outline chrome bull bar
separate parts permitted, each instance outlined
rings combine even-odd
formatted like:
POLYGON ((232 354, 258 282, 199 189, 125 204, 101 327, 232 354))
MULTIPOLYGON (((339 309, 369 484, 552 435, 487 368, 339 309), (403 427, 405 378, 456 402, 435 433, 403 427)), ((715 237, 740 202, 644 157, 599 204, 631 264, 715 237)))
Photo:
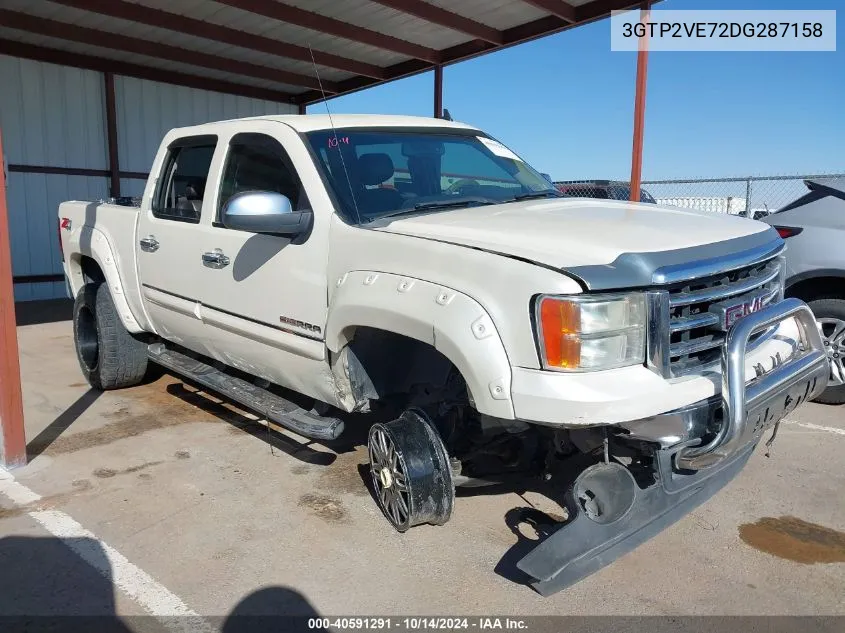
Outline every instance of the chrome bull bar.
POLYGON ((712 467, 733 455, 779 421, 800 404, 817 396, 826 388, 829 374, 829 365, 813 313, 803 301, 790 298, 744 317, 735 323, 727 334, 721 356, 723 415, 722 424, 715 437, 705 445, 682 448, 675 457, 675 466, 680 469, 695 471, 712 467), (746 352, 751 335, 791 318, 796 320, 800 334, 800 345, 794 356, 780 365, 776 360, 772 369, 746 384, 746 352))

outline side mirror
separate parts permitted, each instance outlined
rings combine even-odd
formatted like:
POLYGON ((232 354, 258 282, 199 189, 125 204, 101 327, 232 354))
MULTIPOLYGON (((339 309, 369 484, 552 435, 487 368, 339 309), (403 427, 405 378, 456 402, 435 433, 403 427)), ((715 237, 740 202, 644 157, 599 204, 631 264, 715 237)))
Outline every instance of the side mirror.
POLYGON ((290 200, 280 193, 261 191, 246 191, 234 195, 225 203, 222 213, 222 223, 226 228, 256 233, 282 235, 291 237, 304 233, 310 228, 313 217, 312 211, 294 211, 290 200))

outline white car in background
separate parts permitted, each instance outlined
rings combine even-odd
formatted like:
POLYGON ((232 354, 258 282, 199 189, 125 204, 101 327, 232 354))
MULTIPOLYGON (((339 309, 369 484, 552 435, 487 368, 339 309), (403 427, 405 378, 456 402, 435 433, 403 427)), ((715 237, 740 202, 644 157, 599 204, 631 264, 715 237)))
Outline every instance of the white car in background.
POLYGON ((825 404, 845 404, 845 178, 805 180, 809 193, 762 219, 773 226, 787 242, 786 261, 786 296, 799 298, 807 302, 816 316, 830 364, 830 375, 828 387, 816 400, 825 404))

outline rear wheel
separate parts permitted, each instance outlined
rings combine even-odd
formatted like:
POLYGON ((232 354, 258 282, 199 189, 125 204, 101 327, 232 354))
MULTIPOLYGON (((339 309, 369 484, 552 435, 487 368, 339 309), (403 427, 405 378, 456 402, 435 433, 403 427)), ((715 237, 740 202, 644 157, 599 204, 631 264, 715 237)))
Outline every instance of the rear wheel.
POLYGON ((839 299, 819 299, 808 303, 816 317, 830 365, 830 375, 827 389, 816 398, 817 402, 828 404, 845 404, 845 300, 839 299))
POLYGON ((85 284, 77 294, 73 316, 74 340, 80 367, 86 379, 93 388, 103 390, 122 388, 136 385, 143 379, 148 365, 147 345, 127 331, 120 320, 106 284, 85 284))
POLYGON ((373 487, 377 502, 385 516, 398 531, 403 532, 416 525, 427 523, 440 525, 449 521, 454 501, 454 486, 447 451, 435 428, 422 411, 410 408, 394 421, 384 424, 376 424, 370 429, 368 447, 373 487))

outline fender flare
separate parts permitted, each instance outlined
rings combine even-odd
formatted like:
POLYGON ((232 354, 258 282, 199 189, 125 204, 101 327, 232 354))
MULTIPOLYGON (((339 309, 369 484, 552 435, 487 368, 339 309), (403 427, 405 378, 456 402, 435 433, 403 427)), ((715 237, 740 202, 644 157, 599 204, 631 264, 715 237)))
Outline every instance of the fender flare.
POLYGON ((120 319, 126 329, 132 333, 141 333, 145 331, 138 322, 132 312, 127 301, 114 254, 111 246, 105 234, 98 229, 88 226, 83 226, 71 237, 71 245, 76 254, 71 257, 68 268, 69 275, 69 281, 74 297, 84 283, 81 264, 81 256, 87 256, 96 261, 104 275, 120 319))
POLYGON ((486 310, 471 297, 445 286, 409 277, 375 271, 354 271, 344 275, 338 282, 330 302, 325 334, 327 347, 336 355, 353 339, 355 327, 370 327, 406 336, 431 345, 452 362, 464 378, 474 406, 480 413, 504 419, 515 419, 511 394, 511 366, 498 331, 486 310))

